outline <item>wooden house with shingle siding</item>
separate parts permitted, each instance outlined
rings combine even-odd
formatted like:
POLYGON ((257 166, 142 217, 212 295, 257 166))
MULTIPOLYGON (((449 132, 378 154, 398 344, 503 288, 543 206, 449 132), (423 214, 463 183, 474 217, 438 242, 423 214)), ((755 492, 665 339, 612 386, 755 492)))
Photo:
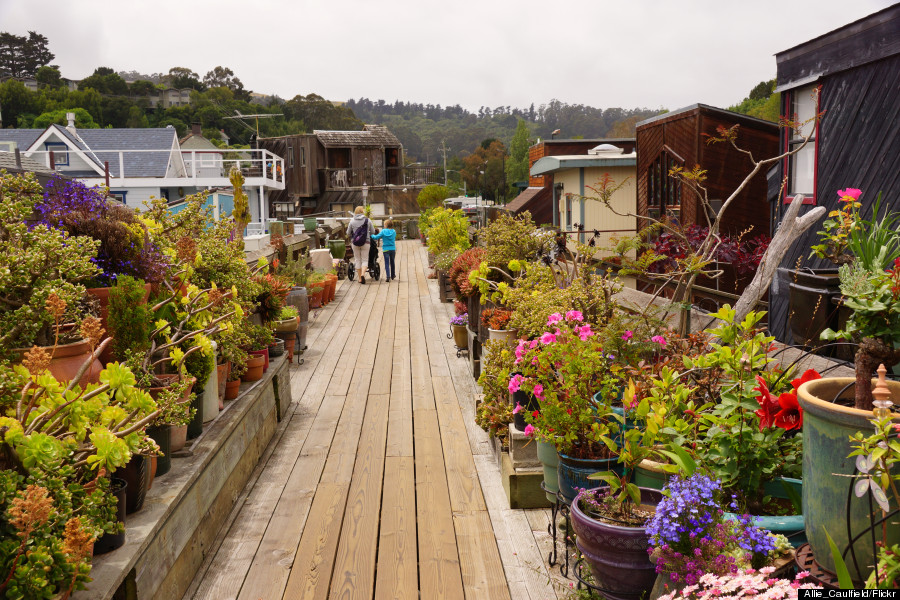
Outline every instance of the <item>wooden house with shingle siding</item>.
MULTIPOLYGON (((864 216, 870 217, 873 202, 882 192, 882 210, 900 211, 900 104, 897 97, 900 78, 900 3, 776 54, 777 91, 781 93, 782 113, 798 115, 800 121, 816 113, 812 92, 819 88, 819 110, 823 113, 809 145, 777 167, 771 179, 777 183, 787 176, 786 198, 772 194, 773 228, 777 226, 786 204, 799 192, 806 196, 805 205, 826 207, 828 212, 838 208, 837 190, 852 187, 864 191, 860 199, 864 216)), ((800 257, 803 267, 822 268, 835 266, 824 260, 810 257, 810 247, 817 242, 818 227, 813 227, 798 238, 786 255, 782 267, 770 290, 770 330, 779 340, 789 341, 789 269, 793 269, 800 257)), ((782 151, 798 141, 783 130, 780 141, 782 151)))
MULTIPOLYGON (((637 160, 637 207, 639 215, 656 218, 666 215, 676 218, 683 226, 708 224, 699 199, 690 189, 668 175, 670 168, 677 166, 690 170, 696 165, 707 171, 706 186, 714 206, 728 197, 753 168, 748 157, 724 142, 709 144, 707 136, 715 136, 719 126, 729 128, 736 124, 740 126, 737 141, 738 146, 749 151, 758 159, 774 156, 778 151, 778 126, 774 123, 702 104, 696 104, 642 121, 636 126, 637 160)), ((729 208, 722 225, 723 233, 736 234, 751 228, 750 236, 770 233, 766 173, 760 172, 729 208)))
POLYGON ((260 139, 259 146, 285 158, 286 187, 284 191, 272 198, 276 215, 288 217, 330 211, 345 211, 363 203, 363 188, 369 193, 368 203, 382 202, 396 213, 418 212, 415 196, 423 185, 442 181, 435 167, 402 167, 403 151, 401 141, 385 127, 378 125, 365 125, 363 131, 341 131, 317 130, 312 133, 260 139))

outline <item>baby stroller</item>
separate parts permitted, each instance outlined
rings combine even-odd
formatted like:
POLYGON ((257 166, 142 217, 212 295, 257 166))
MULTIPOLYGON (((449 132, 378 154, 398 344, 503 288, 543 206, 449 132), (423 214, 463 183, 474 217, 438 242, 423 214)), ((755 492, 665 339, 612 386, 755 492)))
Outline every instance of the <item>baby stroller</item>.
MULTIPOLYGON (((381 268, 378 259, 379 246, 377 241, 370 242, 367 270, 368 274, 372 279, 377 281, 380 280, 381 268)), ((354 280, 356 275, 355 270, 355 266, 351 260, 347 267, 347 277, 350 281, 354 280)))

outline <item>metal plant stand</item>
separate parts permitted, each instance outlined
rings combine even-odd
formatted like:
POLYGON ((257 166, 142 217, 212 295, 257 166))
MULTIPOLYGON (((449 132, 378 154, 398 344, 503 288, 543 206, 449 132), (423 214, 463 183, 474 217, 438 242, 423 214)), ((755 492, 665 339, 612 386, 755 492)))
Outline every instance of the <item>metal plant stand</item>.
POLYGON ((546 487, 544 482, 541 482, 540 487, 545 493, 553 495, 555 499, 551 506, 551 519, 548 528, 548 532, 553 542, 553 547, 551 551, 548 555, 548 565, 552 567, 556 565, 559 561, 558 552, 558 518, 561 514, 565 520, 565 533, 563 537, 563 553, 565 558, 564 562, 560 563, 560 572, 562 576, 568 578, 569 566, 569 549, 571 543, 569 533, 571 530, 571 525, 569 507, 564 498, 557 492, 550 490, 546 487))
MULTIPOLYGON (((468 347, 462 347, 456 346, 456 357, 459 358, 463 356, 463 355, 468 356, 468 351, 469 353, 468 347)), ((447 339, 454 339, 453 331, 451 326, 451 332, 447 334, 447 339)))

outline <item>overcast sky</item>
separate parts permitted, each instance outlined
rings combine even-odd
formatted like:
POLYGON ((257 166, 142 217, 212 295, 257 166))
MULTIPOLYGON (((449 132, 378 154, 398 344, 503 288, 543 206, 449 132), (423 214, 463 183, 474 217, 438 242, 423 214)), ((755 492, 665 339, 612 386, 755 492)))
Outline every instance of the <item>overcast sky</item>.
POLYGON ((150 73, 163 72, 174 66, 186 66, 202 76, 217 65, 230 67, 249 90, 285 97, 314 92, 332 100, 366 97, 447 105, 460 104, 466 108, 539 105, 552 99, 601 107, 678 108, 698 101, 723 107, 739 102, 756 83, 776 76, 775 54, 893 4, 887 0, 755 0, 456 0, 447 3, 428 0, 156 0, 152 2, 129 0, 0 0, 0 30, 24 36, 29 29, 45 35, 64 77, 81 80, 99 66, 150 73))

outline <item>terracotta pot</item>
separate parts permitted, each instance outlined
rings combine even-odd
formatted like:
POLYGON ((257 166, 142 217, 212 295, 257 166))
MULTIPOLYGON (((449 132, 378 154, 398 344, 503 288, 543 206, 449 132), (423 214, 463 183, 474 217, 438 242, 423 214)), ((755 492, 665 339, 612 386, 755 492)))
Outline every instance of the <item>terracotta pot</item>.
POLYGON ((230 362, 226 362, 222 364, 217 364, 217 378, 218 387, 217 391, 220 405, 220 410, 224 407, 223 403, 225 396, 225 388, 230 370, 230 362))
POLYGON ((293 335, 284 339, 285 347, 288 354, 288 361, 289 363, 293 361, 294 351, 296 340, 296 336, 293 335))
POLYGON ((309 309, 321 308, 323 301, 325 286, 324 282, 317 282, 309 285, 307 289, 308 291, 308 305, 309 309))
POLYGON ((233 400, 237 398, 239 394, 239 389, 241 382, 240 378, 236 380, 226 382, 226 386, 224 400, 233 400))
POLYGON ((247 370, 242 376, 241 381, 248 382, 257 381, 263 378, 265 363, 265 356, 261 354, 254 354, 252 353, 247 362, 247 370))
MULTIPOLYGON (((89 340, 82 340, 74 343, 57 346, 54 350, 52 347, 42 347, 47 352, 53 354, 49 368, 50 373, 60 382, 67 382, 71 381, 83 364, 91 355, 91 349, 89 340)), ((99 375, 103 368, 101 362, 95 358, 92 364, 85 372, 79 382, 82 387, 99 381, 99 375)), ((20 348, 12 350, 20 355, 18 362, 22 361, 24 355, 29 349, 20 348)))
POLYGON ((263 372, 267 372, 269 365, 269 357, 268 348, 261 350, 257 350, 249 351, 250 356, 262 356, 264 360, 263 364, 264 364, 263 372))
POLYGON ((184 448, 186 444, 187 434, 187 424, 183 425, 170 425, 170 451, 175 452, 184 448))
POLYGON ((158 469, 158 456, 153 455, 148 457, 150 461, 149 476, 149 481, 147 486, 148 490, 151 489, 158 469))

